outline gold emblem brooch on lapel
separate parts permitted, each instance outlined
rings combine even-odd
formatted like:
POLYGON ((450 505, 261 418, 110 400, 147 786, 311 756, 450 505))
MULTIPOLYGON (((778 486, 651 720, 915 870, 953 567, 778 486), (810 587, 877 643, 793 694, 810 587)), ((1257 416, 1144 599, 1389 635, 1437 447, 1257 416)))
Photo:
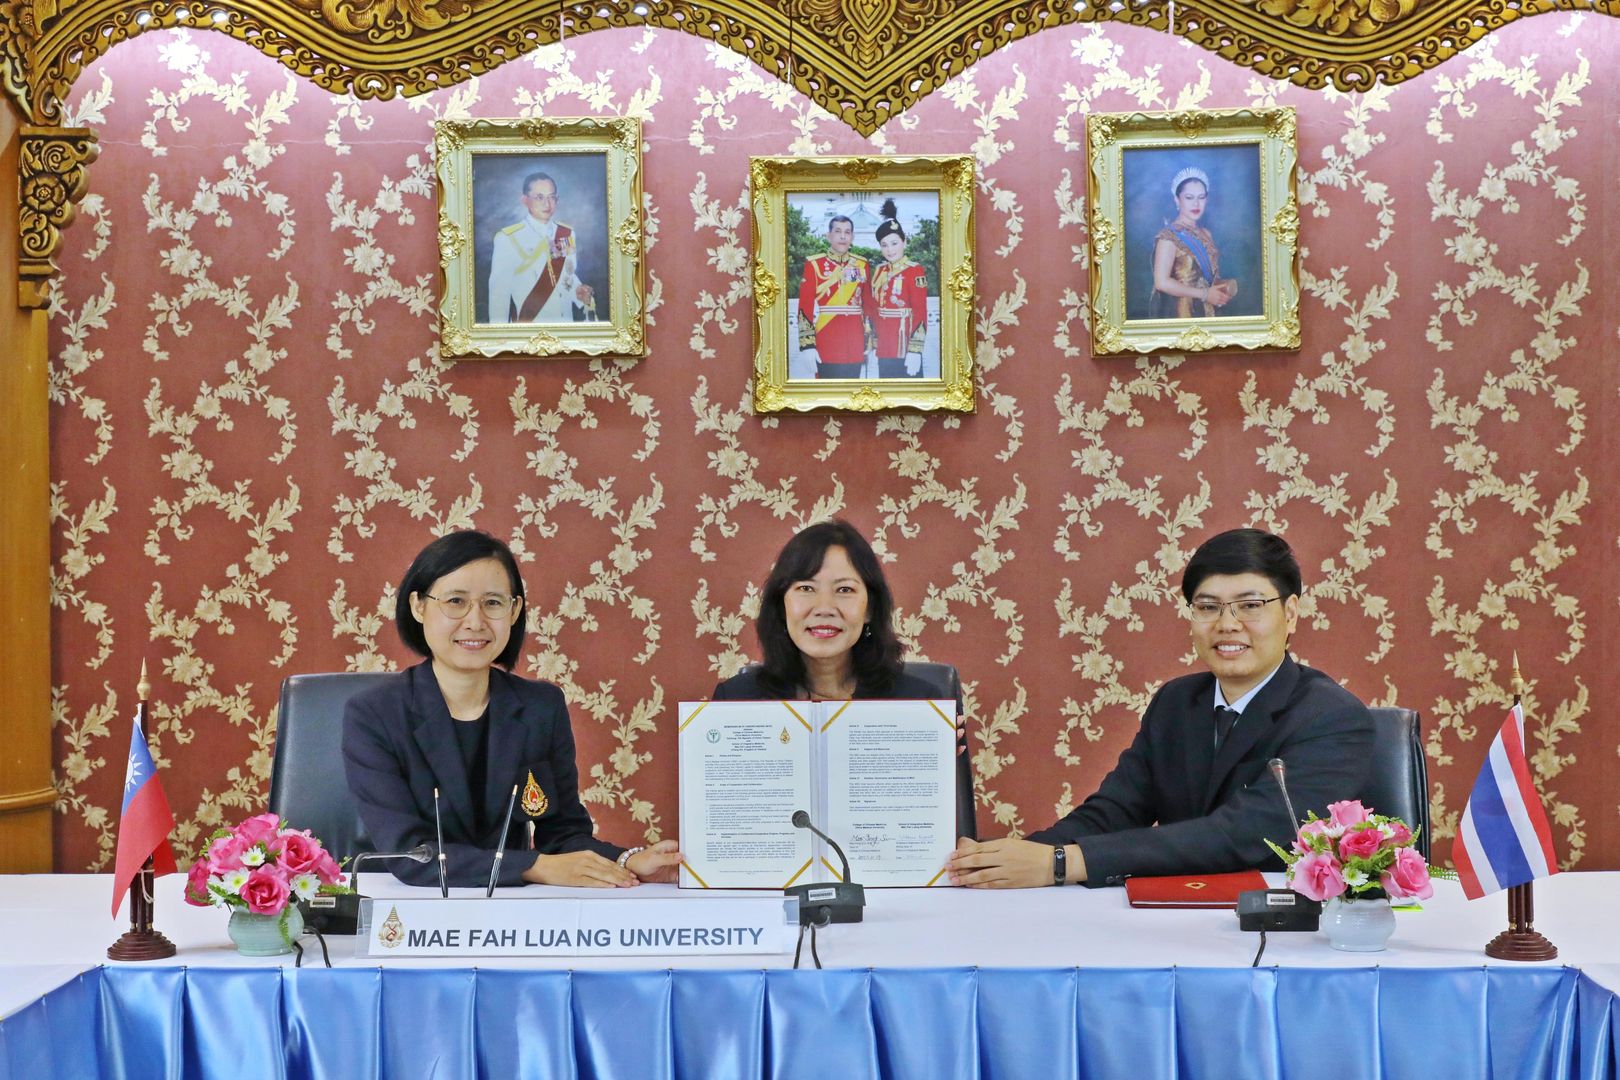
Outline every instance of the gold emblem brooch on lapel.
POLYGON ((546 796, 535 779, 531 770, 528 775, 522 798, 522 810, 532 818, 544 815, 549 804, 546 796))

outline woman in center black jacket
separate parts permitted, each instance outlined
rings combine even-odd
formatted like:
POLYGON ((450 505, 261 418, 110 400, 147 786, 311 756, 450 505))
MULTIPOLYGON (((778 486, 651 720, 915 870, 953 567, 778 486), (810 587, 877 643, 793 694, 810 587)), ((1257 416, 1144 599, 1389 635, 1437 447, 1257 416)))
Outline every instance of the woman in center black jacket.
MULTIPOLYGON (((764 585, 756 627, 763 660, 715 686, 713 700, 860 699, 920 700, 941 698, 941 688, 904 670, 901 645, 892 627, 894 601, 877 556, 861 533, 846 521, 838 520, 810 525, 792 537, 779 554, 764 585)), ((958 746, 958 833, 971 838, 975 836, 971 772, 964 745, 958 746)), ((958 740, 966 738, 959 719, 958 740)))

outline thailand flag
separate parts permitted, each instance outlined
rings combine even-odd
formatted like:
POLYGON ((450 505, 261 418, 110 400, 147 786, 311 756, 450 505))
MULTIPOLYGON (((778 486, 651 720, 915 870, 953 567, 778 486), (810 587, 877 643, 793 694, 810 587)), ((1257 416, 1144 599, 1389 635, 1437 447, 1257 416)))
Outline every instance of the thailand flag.
POLYGON ((1524 750, 1522 707, 1516 703, 1493 741, 1460 819, 1451 855, 1466 897, 1473 899, 1556 873, 1557 868, 1549 824, 1534 784, 1524 750))
POLYGON ((133 723, 124 787, 113 883, 112 913, 115 918, 125 894, 149 857, 154 861, 155 877, 176 872, 176 862, 167 837, 175 822, 158 778, 143 731, 142 723, 144 707, 138 707, 133 723))

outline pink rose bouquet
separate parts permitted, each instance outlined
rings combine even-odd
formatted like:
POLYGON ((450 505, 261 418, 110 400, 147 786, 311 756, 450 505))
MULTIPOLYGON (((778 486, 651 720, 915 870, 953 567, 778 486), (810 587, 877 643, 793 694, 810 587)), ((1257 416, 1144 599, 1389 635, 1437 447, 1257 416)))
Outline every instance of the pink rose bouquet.
POLYGON ((348 893, 339 865, 307 830, 294 830, 274 814, 255 815, 232 830, 221 829, 206 839, 188 873, 185 900, 196 907, 214 906, 264 915, 282 915, 294 901, 307 900, 319 893, 348 893))
POLYGON ((1392 899, 1427 899, 1433 895, 1430 868, 1413 846, 1417 836, 1405 822, 1371 812, 1358 801, 1343 801, 1328 806, 1329 818, 1321 819, 1313 812, 1300 828, 1290 851, 1268 842, 1273 851, 1288 864, 1287 879, 1293 890, 1312 900, 1323 901, 1342 896, 1351 899, 1380 892, 1392 899))

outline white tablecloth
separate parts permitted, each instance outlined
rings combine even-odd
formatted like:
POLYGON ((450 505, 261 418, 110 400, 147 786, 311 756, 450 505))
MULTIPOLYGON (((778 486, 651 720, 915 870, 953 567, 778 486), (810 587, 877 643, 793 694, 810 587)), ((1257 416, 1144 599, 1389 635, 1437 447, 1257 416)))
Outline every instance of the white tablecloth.
MULTIPOLYGON (((1123 889, 1051 888, 1000 892, 939 888, 869 891, 864 923, 824 928, 819 934, 821 962, 828 967, 1236 967, 1250 964, 1258 944, 1257 935, 1239 931, 1232 910, 1130 909, 1123 889)), ((9 931, 0 941, 0 1017, 8 1014, 81 971, 107 962, 105 950, 127 926, 127 917, 109 917, 110 877, 106 875, 0 876, 0 906, 9 931)), ((1499 963, 1484 956, 1483 945, 1506 926, 1506 899, 1501 894, 1470 903, 1453 882, 1436 882, 1437 895, 1422 911, 1397 913, 1397 930, 1386 952, 1356 955, 1332 950, 1321 934, 1270 934, 1263 964, 1320 967, 1450 967, 1499 963)), ((1620 873, 1568 873, 1535 885, 1536 927, 1561 950, 1555 963, 1576 966, 1610 989, 1620 991, 1620 937, 1611 914, 1620 891, 1620 873)), ((226 936, 226 912, 190 907, 180 898, 184 879, 176 875, 158 881, 156 925, 179 949, 171 964, 226 966, 276 963, 237 955, 226 936)), ((791 966, 791 956, 641 957, 591 959, 506 958, 483 966, 631 970, 663 968, 766 968, 791 966)), ((510 896, 685 897, 701 903, 705 894, 660 885, 613 891, 530 888, 498 890, 493 903, 510 896)), ((432 896, 437 890, 411 889, 380 873, 364 877, 363 891, 372 897, 432 896)), ((328 938, 334 966, 377 966, 377 959, 356 959, 352 938, 328 938)), ((465 967, 465 959, 412 959, 398 964, 416 967, 465 967)), ((482 890, 453 890, 454 895, 479 895, 482 890)))

